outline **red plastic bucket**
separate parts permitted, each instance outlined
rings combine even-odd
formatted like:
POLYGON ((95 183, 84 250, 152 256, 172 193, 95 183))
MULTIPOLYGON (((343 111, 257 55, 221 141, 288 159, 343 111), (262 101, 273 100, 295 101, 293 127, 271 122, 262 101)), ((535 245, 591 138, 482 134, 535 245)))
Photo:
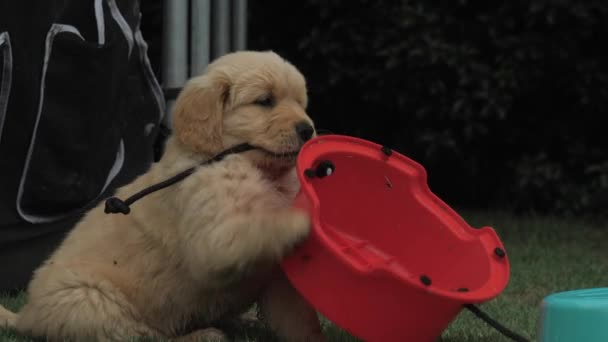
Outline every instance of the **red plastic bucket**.
POLYGON ((483 302, 498 296, 508 283, 509 263, 500 240, 492 228, 473 229, 453 210, 429 190, 425 170, 421 165, 400 154, 368 141, 348 136, 326 135, 311 140, 303 148, 298 158, 297 167, 302 187, 293 205, 308 211, 313 219, 310 238, 283 262, 283 268, 295 288, 322 314, 334 323, 358 338, 373 342, 408 341, 417 342, 434 341, 460 312, 463 305, 483 302))

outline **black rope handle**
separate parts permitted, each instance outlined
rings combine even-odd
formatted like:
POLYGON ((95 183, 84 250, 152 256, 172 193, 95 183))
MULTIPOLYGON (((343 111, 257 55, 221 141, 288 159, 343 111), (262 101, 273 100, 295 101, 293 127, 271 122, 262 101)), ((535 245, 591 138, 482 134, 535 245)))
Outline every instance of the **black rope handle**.
MULTIPOLYGON (((125 200, 122 200, 116 197, 111 197, 106 200, 104 212, 107 213, 121 213, 125 215, 130 214, 130 205, 142 198, 152 193, 174 184, 182 180, 190 175, 195 171, 196 167, 205 165, 222 160, 226 155, 244 152, 258 148, 247 143, 243 143, 230 148, 220 153, 214 157, 208 160, 203 162, 197 166, 185 170, 166 180, 141 190, 125 200)), ((332 131, 319 129, 317 131, 318 135, 332 134, 332 131)), ((180 92, 180 88, 172 88, 167 90, 171 94, 175 95, 180 92)))
POLYGON ((125 215, 130 214, 130 205, 142 198, 152 193, 174 184, 184 179, 193 173, 197 167, 207 165, 221 160, 228 155, 245 152, 257 148, 247 143, 243 143, 230 148, 220 153, 212 158, 205 161, 196 166, 183 171, 170 178, 146 188, 136 193, 125 200, 124 201, 116 197, 111 197, 106 200, 104 212, 107 213, 121 213, 125 215))
POLYGON ((530 342, 530 340, 507 328, 492 318, 486 313, 476 306, 471 304, 466 304, 465 307, 466 308, 479 318, 486 322, 486 323, 506 337, 507 337, 514 341, 519 342, 530 342))

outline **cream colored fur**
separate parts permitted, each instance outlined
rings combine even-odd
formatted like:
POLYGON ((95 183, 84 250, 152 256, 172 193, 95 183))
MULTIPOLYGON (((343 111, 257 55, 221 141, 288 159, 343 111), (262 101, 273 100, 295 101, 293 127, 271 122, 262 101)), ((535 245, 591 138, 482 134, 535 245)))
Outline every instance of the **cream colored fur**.
POLYGON ((18 316, 0 307, 0 325, 13 326, 21 333, 56 340, 72 339, 77 340, 122 341, 134 336, 147 336, 186 340, 209 337, 224 338, 223 334, 212 326, 213 321, 237 316, 257 301, 269 328, 286 341, 323 341, 316 312, 292 288, 278 266, 279 261, 310 232, 308 216, 289 207, 299 185, 294 170, 295 156, 286 154, 282 157, 276 154, 298 151, 302 144, 294 129, 297 122, 312 122, 305 112, 307 100, 305 80, 296 68, 272 52, 239 52, 224 56, 210 65, 206 73, 189 81, 178 98, 173 114, 174 135, 168 140, 164 157, 140 177, 117 191, 118 198, 125 198, 146 187, 166 179, 237 143, 248 142, 264 149, 229 156, 221 162, 202 167, 183 181, 148 196, 133 204, 129 215, 103 213, 103 202, 87 214, 69 234, 60 246, 35 273, 28 287, 28 301, 18 316), (272 106, 262 105, 258 101, 271 96, 272 106))

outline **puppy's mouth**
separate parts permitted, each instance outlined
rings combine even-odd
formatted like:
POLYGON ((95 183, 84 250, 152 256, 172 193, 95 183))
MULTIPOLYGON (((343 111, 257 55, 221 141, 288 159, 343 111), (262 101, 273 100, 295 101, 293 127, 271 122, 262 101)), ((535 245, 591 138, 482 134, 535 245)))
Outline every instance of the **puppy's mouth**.
POLYGON ((258 161, 257 166, 270 180, 274 180, 278 179, 294 166, 298 155, 301 149, 294 150, 282 151, 278 152, 263 148, 258 148, 258 150, 263 153, 264 157, 263 159, 258 161))
POLYGON ((264 153, 273 158, 275 158, 281 160, 289 160, 296 159, 300 151, 298 148, 298 150, 294 150, 281 152, 274 152, 269 150, 263 149, 262 149, 264 153))
POLYGON ((255 149, 263 153, 267 157, 267 161, 292 161, 296 159, 300 151, 301 147, 298 147, 294 149, 286 150, 282 151, 278 151, 263 147, 259 145, 252 145, 255 149))

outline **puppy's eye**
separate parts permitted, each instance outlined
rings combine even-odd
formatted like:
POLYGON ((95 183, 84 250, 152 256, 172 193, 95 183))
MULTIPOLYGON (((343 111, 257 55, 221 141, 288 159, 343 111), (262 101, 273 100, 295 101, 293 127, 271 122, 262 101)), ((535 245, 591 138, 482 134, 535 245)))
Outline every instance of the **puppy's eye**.
POLYGON ((270 107, 274 106, 275 102, 275 101, 272 95, 268 95, 270 96, 265 96, 258 99, 254 101, 254 104, 265 107, 270 107))

